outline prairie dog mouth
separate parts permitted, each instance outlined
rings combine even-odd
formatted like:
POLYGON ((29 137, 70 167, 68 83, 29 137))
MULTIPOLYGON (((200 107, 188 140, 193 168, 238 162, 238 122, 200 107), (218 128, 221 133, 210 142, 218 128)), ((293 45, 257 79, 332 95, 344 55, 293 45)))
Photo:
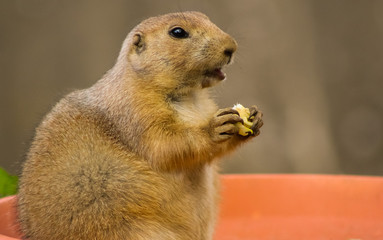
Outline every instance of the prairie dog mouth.
POLYGON ((208 77, 208 78, 212 78, 220 80, 224 80, 226 77, 226 75, 223 71, 222 73, 222 68, 215 68, 214 70, 210 70, 206 71, 204 75, 208 77))
POLYGON ((221 67, 210 70, 208 70, 204 72, 204 78, 202 81, 202 88, 210 87, 213 86, 222 81, 226 78, 226 74, 223 72, 221 67))

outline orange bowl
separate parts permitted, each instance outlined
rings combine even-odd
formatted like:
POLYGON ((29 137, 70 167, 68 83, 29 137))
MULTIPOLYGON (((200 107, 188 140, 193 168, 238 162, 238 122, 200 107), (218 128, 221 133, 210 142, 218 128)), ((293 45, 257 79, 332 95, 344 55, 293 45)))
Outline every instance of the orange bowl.
POLYGON ((221 211, 214 240, 253 240, 257 239, 264 240, 295 240, 299 239, 322 240, 338 239, 347 240, 383 240, 383 177, 351 176, 313 175, 228 175, 223 177, 222 204, 221 211))
MULTIPOLYGON (((221 209, 214 240, 291 240, 304 239, 317 240, 322 239, 367 240, 383 240, 383 177, 349 176, 315 175, 223 175, 222 180, 222 198, 221 209)), ((20 239, 15 222, 15 203, 16 199, 14 196, 0 199, 0 240, 13 240, 20 239)))
POLYGON ((16 225, 16 197, 14 196, 8 196, 10 197, 1 198, 0 201, 0 240, 14 240, 21 239, 19 235, 17 223, 16 225))

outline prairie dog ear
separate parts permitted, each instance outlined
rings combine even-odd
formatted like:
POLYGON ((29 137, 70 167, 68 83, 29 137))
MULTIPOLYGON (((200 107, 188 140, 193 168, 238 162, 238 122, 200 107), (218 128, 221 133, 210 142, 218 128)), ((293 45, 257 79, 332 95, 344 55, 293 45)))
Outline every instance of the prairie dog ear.
POLYGON ((145 45, 143 35, 141 33, 137 33, 133 36, 132 45, 133 43, 133 48, 135 48, 135 52, 136 50, 137 54, 139 54, 145 49, 145 45))

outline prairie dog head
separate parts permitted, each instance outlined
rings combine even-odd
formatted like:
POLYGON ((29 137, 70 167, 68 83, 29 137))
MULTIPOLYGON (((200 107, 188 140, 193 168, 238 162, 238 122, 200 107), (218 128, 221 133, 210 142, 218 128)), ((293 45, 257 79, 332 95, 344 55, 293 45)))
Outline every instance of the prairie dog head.
POLYGON ((188 92, 193 89, 204 88, 212 86, 224 79, 225 75, 222 71, 222 67, 232 61, 233 53, 237 50, 237 45, 234 39, 220 29, 208 19, 207 15, 197 12, 183 12, 181 13, 173 13, 147 19, 134 28, 129 34, 125 42, 121 53, 127 61, 127 67, 131 69, 141 81, 176 93, 188 92))

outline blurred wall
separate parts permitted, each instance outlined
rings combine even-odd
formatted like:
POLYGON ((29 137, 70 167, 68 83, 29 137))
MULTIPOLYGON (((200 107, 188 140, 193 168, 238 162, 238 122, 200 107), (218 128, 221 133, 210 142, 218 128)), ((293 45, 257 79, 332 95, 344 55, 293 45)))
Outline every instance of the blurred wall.
POLYGON ((252 173, 333 173, 383 175, 383 2, 378 0, 361 1, 357 0, 242 0, 189 1, 171 0, 162 1, 92 0, 69 1, 47 0, 0 0, 0 165, 15 174, 20 173, 20 168, 33 135, 34 129, 47 111, 65 94, 75 89, 85 88, 91 85, 113 65, 122 42, 128 32, 142 20, 148 17, 174 11, 197 10, 204 12, 219 26, 237 39, 239 47, 235 63, 227 69, 228 79, 214 90, 217 101, 222 108, 238 102, 246 106, 256 104, 263 110, 265 124, 258 138, 223 160, 223 172, 252 173))

